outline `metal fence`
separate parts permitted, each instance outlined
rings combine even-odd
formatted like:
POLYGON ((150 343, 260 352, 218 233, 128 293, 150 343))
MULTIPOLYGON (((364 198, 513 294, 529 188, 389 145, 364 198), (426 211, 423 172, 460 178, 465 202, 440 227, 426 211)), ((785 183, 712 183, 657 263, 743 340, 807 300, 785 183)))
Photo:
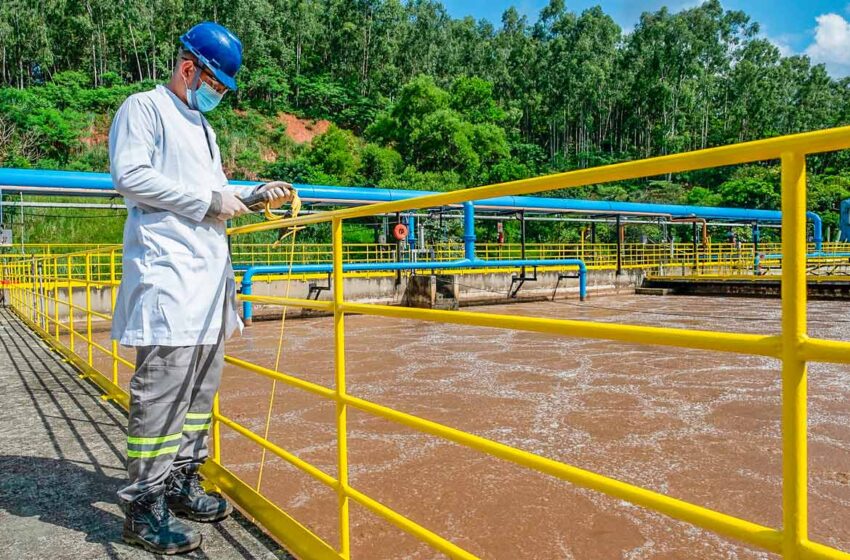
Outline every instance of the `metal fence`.
MULTIPOLYGON (((276 223, 263 223, 231 229, 231 236, 286 226, 332 223, 333 300, 319 301, 272 296, 252 296, 243 299, 269 304, 322 310, 333 313, 335 377, 333 386, 325 386, 229 356, 226 362, 328 400, 335 404, 337 476, 333 476, 221 413, 217 398, 213 412, 213 457, 206 465, 204 474, 293 552, 304 558, 350 559, 350 505, 352 501, 450 557, 469 559, 476 556, 355 488, 349 481, 347 416, 350 410, 363 412, 660 513, 792 559, 850 559, 850 554, 808 540, 806 417, 807 361, 850 364, 850 342, 809 338, 807 334, 805 155, 850 147, 850 128, 841 128, 626 163, 479 188, 305 216, 276 223), (342 267, 347 251, 342 242, 345 222, 350 219, 455 204, 478 199, 535 193, 553 189, 654 176, 769 159, 781 159, 782 167, 782 297, 782 330, 780 335, 750 334, 652 327, 458 311, 442 311, 347 302, 342 267), (590 338, 667 347, 678 347, 771 357, 781 361, 783 465, 782 527, 769 527, 674 498, 398 410, 351 395, 346 388, 345 318, 349 313, 543 333, 557 336, 590 338), (338 543, 327 543, 221 465, 221 427, 231 429, 331 488, 338 496, 338 543)), ((92 294, 110 291, 113 302, 118 271, 114 249, 80 254, 15 260, 3 265, 3 276, 11 293, 12 307, 26 322, 104 389, 107 396, 127 406, 127 395, 117 382, 118 364, 133 367, 112 348, 99 345, 92 339, 92 318, 102 318, 91 309, 92 294), (99 372, 93 367, 95 350, 111 357, 112 372, 99 372), (75 289, 84 291, 84 303, 74 302, 75 289)))
MULTIPOLYGON (((618 261, 618 244, 611 243, 527 243, 524 248, 518 243, 481 243, 476 245, 476 256, 486 260, 513 260, 523 258, 542 260, 582 259, 589 269, 603 270, 626 269, 644 269, 661 273, 687 270, 689 274, 752 274, 758 267, 764 274, 781 270, 781 243, 763 243, 757 246, 751 243, 716 243, 712 244, 672 243, 663 244, 643 243, 625 243, 620 246, 618 261)), ((233 263, 247 266, 285 264, 319 264, 332 262, 332 244, 310 243, 298 244, 293 251, 271 244, 233 243, 231 249, 233 263)), ((76 254, 92 250, 96 254, 120 250, 121 246, 112 244, 29 244, 15 247, 15 252, 0 253, 0 260, 54 256, 64 256, 76 254)), ((411 255, 394 244, 346 243, 343 247, 343 261, 347 263, 386 263, 410 259, 411 255)), ((817 253, 813 244, 808 245, 808 263, 811 267, 832 268, 850 264, 850 243, 824 243, 821 251, 817 253)), ((458 260, 464 257, 463 243, 444 242, 431 245, 417 251, 418 260, 448 261, 458 260)), ((110 273, 103 264, 98 262, 95 278, 110 273)))

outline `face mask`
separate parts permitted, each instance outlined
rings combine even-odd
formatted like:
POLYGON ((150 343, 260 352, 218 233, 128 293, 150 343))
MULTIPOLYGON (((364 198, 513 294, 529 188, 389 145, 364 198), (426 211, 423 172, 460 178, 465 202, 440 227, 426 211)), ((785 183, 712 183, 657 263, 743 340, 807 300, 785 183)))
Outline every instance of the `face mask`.
POLYGON ((186 93, 188 106, 192 109, 205 113, 210 111, 217 107, 224 96, 224 93, 220 93, 199 78, 201 71, 199 67, 196 71, 194 79, 192 80, 196 87, 190 88, 187 84, 186 93))

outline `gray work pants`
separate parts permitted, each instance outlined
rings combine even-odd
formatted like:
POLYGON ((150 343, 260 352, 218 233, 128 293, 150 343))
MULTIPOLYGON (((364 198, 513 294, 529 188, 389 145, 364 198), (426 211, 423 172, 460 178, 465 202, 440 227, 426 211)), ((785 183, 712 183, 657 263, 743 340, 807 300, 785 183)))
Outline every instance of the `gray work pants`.
POLYGON ((224 360, 223 336, 216 344, 178 347, 151 346, 137 347, 136 370, 129 384, 130 400, 128 431, 128 456, 127 465, 129 484, 118 492, 119 498, 126 502, 132 501, 152 490, 162 487, 171 471, 192 464, 202 464, 208 456, 208 438, 213 400, 220 384, 224 360))

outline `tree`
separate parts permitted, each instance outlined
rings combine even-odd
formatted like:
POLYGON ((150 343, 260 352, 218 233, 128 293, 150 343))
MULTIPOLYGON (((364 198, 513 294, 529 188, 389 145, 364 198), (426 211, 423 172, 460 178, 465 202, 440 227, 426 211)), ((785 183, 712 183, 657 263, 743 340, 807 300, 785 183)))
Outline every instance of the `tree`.
POLYGON ((332 126, 327 132, 317 137, 313 142, 313 147, 309 154, 309 159, 311 163, 326 174, 335 178, 343 184, 351 185, 357 181, 360 164, 360 147, 357 140, 351 132, 332 126))

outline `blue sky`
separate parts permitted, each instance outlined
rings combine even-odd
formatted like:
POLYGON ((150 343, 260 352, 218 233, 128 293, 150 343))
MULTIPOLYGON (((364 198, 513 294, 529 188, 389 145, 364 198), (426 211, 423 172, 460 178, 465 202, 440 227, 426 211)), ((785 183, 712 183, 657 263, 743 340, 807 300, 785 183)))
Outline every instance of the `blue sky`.
MULTIPOLYGON (((722 0, 725 9, 742 9, 761 24, 762 34, 774 42, 785 54, 806 53, 815 61, 825 63, 832 74, 838 77, 850 75, 850 0, 722 0)), ((567 9, 578 12, 588 7, 598 4, 626 30, 631 29, 643 11, 657 9, 664 5, 675 11, 699 4, 699 0, 566 0, 567 9)), ((477 18, 486 18, 498 24, 504 10, 512 4, 533 21, 549 0, 442 0, 453 17, 471 15, 477 18)))

